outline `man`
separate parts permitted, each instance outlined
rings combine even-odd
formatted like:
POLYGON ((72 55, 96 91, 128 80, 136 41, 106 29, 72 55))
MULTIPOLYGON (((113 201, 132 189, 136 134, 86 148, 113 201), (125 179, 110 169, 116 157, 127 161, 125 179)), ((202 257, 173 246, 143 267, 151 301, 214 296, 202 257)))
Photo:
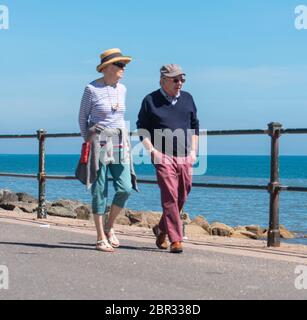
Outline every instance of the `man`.
POLYGON ((171 253, 179 253, 183 252, 182 242, 183 236, 180 214, 192 186, 192 166, 195 161, 198 148, 199 124, 197 117, 197 111, 192 96, 187 92, 181 90, 185 79, 185 75, 181 67, 175 64, 163 65, 160 71, 160 89, 151 93, 144 98, 138 118, 137 125, 140 137, 145 147, 151 155, 151 158, 156 170, 157 178, 161 193, 161 199, 163 210, 163 214, 158 226, 155 226, 153 230, 156 236, 156 244, 158 248, 166 250, 168 248, 167 235, 171 243, 170 250, 171 253))

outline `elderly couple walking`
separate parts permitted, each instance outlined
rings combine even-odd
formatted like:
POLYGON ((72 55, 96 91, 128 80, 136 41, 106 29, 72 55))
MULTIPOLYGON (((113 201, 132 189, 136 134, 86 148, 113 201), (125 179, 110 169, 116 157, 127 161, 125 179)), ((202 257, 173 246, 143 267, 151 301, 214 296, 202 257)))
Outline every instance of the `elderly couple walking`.
MULTIPOLYGON (((81 103, 79 115, 79 123, 82 137, 90 147, 87 161, 80 161, 76 173, 77 178, 91 189, 92 199, 92 208, 97 234, 96 250, 107 252, 113 252, 120 244, 113 227, 116 218, 126 204, 132 189, 138 191, 133 166, 129 136, 125 125, 126 97, 126 87, 119 82, 123 77, 126 66, 133 58, 123 55, 119 49, 111 49, 104 52, 101 56, 101 61, 96 70, 104 75, 86 86, 81 103), (115 192, 110 212, 106 218, 106 213, 108 189, 108 170, 112 175, 115 192)), ((197 111, 192 96, 186 92, 181 90, 185 79, 185 75, 180 66, 173 64, 163 66, 160 70, 160 88, 146 96, 143 101, 138 117, 137 124, 141 141, 151 157, 152 162, 156 170, 158 184, 161 192, 161 199, 163 214, 159 224, 152 229, 156 237, 156 244, 159 249, 167 250, 169 246, 167 236, 170 242, 170 253, 179 253, 183 251, 182 242, 183 238, 180 214, 192 186, 192 166, 195 161, 198 148, 199 122, 197 118, 197 111), (180 129, 182 140, 172 133, 180 129)))

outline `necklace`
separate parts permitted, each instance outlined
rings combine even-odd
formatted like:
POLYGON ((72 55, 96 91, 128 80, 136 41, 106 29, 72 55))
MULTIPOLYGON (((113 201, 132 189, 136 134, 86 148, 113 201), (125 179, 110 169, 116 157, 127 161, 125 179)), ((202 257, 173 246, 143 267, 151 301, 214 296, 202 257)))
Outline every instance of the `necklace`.
POLYGON ((116 104, 113 104, 109 91, 108 85, 106 85, 108 97, 111 107, 113 113, 117 111, 119 108, 119 99, 118 90, 118 86, 116 86, 116 90, 117 102, 116 104))

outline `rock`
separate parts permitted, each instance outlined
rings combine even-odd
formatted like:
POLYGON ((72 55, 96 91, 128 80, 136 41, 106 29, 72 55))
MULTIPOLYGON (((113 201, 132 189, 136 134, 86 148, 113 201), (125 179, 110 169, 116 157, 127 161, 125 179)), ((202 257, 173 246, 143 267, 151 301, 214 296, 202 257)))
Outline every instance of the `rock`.
POLYGON ((153 212, 145 212, 144 215, 145 220, 148 228, 152 228, 160 222, 162 214, 161 213, 153 212))
POLYGON ((215 223, 211 224, 208 231, 210 235, 215 235, 224 237, 228 237, 231 236, 232 233, 234 233, 234 229, 231 227, 224 224, 217 222, 213 222, 215 223))
POLYGON ((132 225, 133 224, 139 224, 144 223, 144 213, 141 211, 136 211, 128 210, 126 214, 129 219, 132 225))
POLYGON ((203 216, 198 216, 193 220, 192 220, 191 224, 200 226, 201 227, 208 232, 210 227, 210 225, 205 219, 203 216))
POLYGON ((0 204, 0 208, 1 208, 5 210, 12 211, 18 208, 23 212, 29 213, 33 213, 36 209, 37 210, 38 205, 34 203, 16 202, 7 202, 9 203, 4 203, 0 204))
MULTIPOLYGON (((182 221, 183 224, 186 225, 190 224, 191 222, 191 220, 188 213, 184 212, 181 212, 180 217, 182 221)), ((161 218, 161 215, 160 216, 161 218)))
POLYGON ((90 220, 91 218, 91 210, 90 206, 83 203, 79 201, 73 200, 61 199, 50 204, 46 205, 46 210, 48 215, 53 216, 65 217, 69 218, 86 220, 90 220))
POLYGON ((124 225, 126 225, 130 226, 131 225, 131 221, 130 220, 125 214, 125 211, 123 214, 119 214, 117 218, 115 220, 115 224, 124 225))
POLYGON ((38 204, 34 203, 28 203, 20 202, 16 205, 24 212, 28 213, 32 213, 36 211, 37 211, 38 208, 38 204))
POLYGON ((248 225, 250 226, 245 226, 245 228, 247 231, 254 232, 254 233, 259 232, 257 231, 261 228, 260 227, 259 225, 248 225))
POLYGON ((247 231, 246 227, 244 226, 238 226, 234 228, 234 231, 247 231))
MULTIPOLYGON (((130 220, 127 216, 129 210, 127 209, 123 209, 120 213, 116 218, 114 223, 117 224, 122 225, 126 225, 130 226, 131 224, 130 220)), ((111 207, 109 206, 107 206, 106 211, 106 218, 107 220, 110 213, 111 207)))
POLYGON ((0 204, 2 201, 4 192, 6 191, 10 191, 8 190, 0 189, 0 204))
POLYGON ((234 238, 246 238, 253 239, 257 240, 258 238, 258 237, 255 233, 248 231, 244 230, 240 229, 242 230, 235 230, 230 236, 234 238))
POLYGON ((263 238, 267 237, 267 230, 260 227, 261 226, 255 225, 251 225, 249 226, 238 226, 234 228, 235 233, 234 237, 240 237, 240 234, 247 238, 256 239, 263 238))
POLYGON ((13 212, 18 214, 22 214, 23 212, 20 208, 16 206, 14 210, 13 211, 13 212))
POLYGON ((16 194, 18 197, 18 201, 32 203, 38 203, 37 199, 26 193, 16 193, 16 194))
POLYGON ((244 230, 240 229, 242 230, 234 230, 234 231, 231 235, 230 237, 234 238, 238 238, 247 239, 250 238, 245 234, 244 233, 248 231, 244 230))
POLYGON ((185 226, 185 233, 189 238, 195 236, 200 236, 209 235, 209 234, 205 229, 198 225, 194 224, 190 224, 185 226))
POLYGON ((130 225, 135 225, 141 227, 151 228, 160 222, 161 217, 161 213, 154 212, 148 211, 139 211, 127 210, 125 216, 129 219, 130 223, 130 225))
POLYGON ((286 226, 280 225, 280 234, 281 238, 287 239, 291 239, 295 238, 295 235, 291 232, 284 227, 286 226))
MULTIPOLYGON (((281 225, 280 226, 280 237, 286 239, 292 239, 296 237, 295 234, 286 229, 285 226, 281 225)), ((259 238, 267 238, 268 236, 268 230, 266 229, 261 229, 262 231, 261 235, 259 235, 259 238)))
POLYGON ((0 203, 0 208, 1 208, 8 211, 12 211, 16 208, 16 204, 12 203, 0 203))
POLYGON ((262 237, 265 231, 265 230, 258 225, 250 225, 252 226, 247 226, 245 227, 248 232, 252 232, 253 233, 258 237, 262 237))
POLYGON ((18 202, 19 200, 18 201, 18 196, 16 194, 9 190, 1 190, 0 193, 0 203, 1 203, 18 202))
POLYGON ((91 220, 92 214, 91 207, 88 205, 83 205, 81 206, 80 206, 74 210, 76 214, 76 218, 78 219, 85 220, 91 220))
POLYGON ((76 219, 77 217, 77 213, 73 210, 62 207, 60 207, 52 205, 53 206, 46 206, 46 210, 48 215, 52 216, 56 216, 70 218, 76 219))
POLYGON ((82 203, 82 202, 74 200, 61 199, 61 200, 56 201, 52 203, 52 207, 59 207, 66 208, 66 209, 74 211, 77 208, 85 204, 82 203))

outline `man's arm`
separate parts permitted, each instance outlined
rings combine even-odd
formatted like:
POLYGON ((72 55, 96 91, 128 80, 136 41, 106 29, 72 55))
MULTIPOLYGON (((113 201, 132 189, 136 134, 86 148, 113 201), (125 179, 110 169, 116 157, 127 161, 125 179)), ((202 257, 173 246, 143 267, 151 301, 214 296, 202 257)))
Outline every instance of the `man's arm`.
POLYGON ((193 135, 192 138, 191 149, 190 154, 192 161, 193 165, 196 162, 197 158, 198 149, 199 143, 199 136, 197 135, 193 135))
POLYGON ((191 118, 191 130, 192 128, 195 132, 195 134, 193 136, 192 134, 191 149, 190 155, 191 157, 194 164, 196 162, 199 145, 199 121, 197 117, 197 109, 193 99, 192 97, 193 109, 193 110, 191 118))
POLYGON ((150 132, 150 114, 147 102, 145 97, 142 103, 142 105, 140 111, 138 115, 138 119, 136 124, 138 131, 139 137, 143 144, 146 150, 150 153, 154 150, 154 148, 151 142, 150 132))
POLYGON ((146 137, 142 139, 142 142, 145 148, 150 154, 155 150, 153 145, 151 141, 148 137, 146 137))

